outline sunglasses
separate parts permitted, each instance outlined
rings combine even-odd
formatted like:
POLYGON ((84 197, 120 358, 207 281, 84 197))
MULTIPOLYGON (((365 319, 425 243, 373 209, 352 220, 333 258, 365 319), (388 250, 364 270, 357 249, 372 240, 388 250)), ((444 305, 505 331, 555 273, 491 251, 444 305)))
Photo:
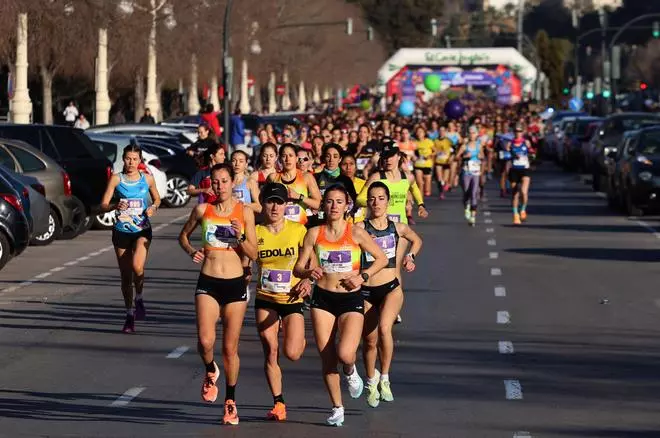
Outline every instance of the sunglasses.
POLYGON ((291 138, 293 136, 290 134, 284 134, 283 137, 287 138, 291 138))
POLYGON ((306 162, 310 160, 310 158, 308 157, 298 157, 298 162, 306 162))

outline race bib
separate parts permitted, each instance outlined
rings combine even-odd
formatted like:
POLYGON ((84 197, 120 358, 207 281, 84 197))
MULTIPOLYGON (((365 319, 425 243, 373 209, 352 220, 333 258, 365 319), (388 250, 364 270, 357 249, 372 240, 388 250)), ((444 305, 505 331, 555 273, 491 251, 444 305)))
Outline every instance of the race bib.
POLYGON ((528 168, 529 166, 529 160, 528 156, 524 155, 526 156, 520 156, 513 160, 513 165, 514 167, 523 168, 528 168))
POLYGON ((333 250, 329 251, 320 251, 320 263, 324 272, 329 273, 344 273, 353 271, 351 252, 350 250, 333 250))
POLYGON ((234 190, 233 192, 233 196, 236 200, 243 201, 244 195, 243 191, 241 190, 234 190))
POLYGON ((299 205, 293 204, 292 205, 288 205, 285 207, 285 211, 284 215, 286 219, 296 222, 300 222, 301 218, 301 208, 299 205))
POLYGON ((475 160, 471 160, 467 162, 467 172, 474 175, 479 175, 481 170, 481 161, 475 160))
POLYGON ((361 171, 362 170, 364 170, 370 159, 368 157, 364 157, 362 158, 357 158, 356 161, 357 169, 361 171))
POLYGON ((290 270, 270 270, 262 267, 261 278, 261 286, 264 291, 275 293, 289 293, 292 274, 290 270))
POLYGON ((446 163, 449 157, 447 153, 443 152, 440 152, 436 154, 436 160, 441 163, 446 163))
POLYGON ((217 225, 209 224, 206 228, 205 240, 208 245, 214 248, 229 248, 238 246, 238 241, 234 229, 229 225, 217 225))
POLYGON ((500 150, 498 155, 500 160, 509 160, 511 157, 511 153, 508 151, 506 151, 500 150))
MULTIPOLYGON (((377 245, 382 249, 388 259, 396 258, 396 242, 394 234, 390 234, 385 236, 377 237, 374 240, 377 245)), ((366 253, 366 260, 369 262, 373 262, 375 259, 370 253, 366 253)))
POLYGON ((399 223, 401 222, 400 217, 400 215, 396 214, 387 214, 387 218, 391 221, 395 223, 399 223))
POLYGON ((144 212, 145 209, 144 204, 144 200, 140 198, 130 198, 124 200, 128 202, 128 207, 123 213, 130 216, 141 216, 144 212))

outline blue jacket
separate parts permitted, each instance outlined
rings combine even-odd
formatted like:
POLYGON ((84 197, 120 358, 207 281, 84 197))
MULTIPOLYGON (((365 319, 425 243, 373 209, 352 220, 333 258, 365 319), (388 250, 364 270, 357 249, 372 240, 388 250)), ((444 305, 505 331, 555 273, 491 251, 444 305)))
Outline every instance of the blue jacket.
POLYGON ((232 115, 230 122, 230 142, 232 146, 245 143, 245 131, 244 133, 245 126, 243 121, 239 115, 232 115))

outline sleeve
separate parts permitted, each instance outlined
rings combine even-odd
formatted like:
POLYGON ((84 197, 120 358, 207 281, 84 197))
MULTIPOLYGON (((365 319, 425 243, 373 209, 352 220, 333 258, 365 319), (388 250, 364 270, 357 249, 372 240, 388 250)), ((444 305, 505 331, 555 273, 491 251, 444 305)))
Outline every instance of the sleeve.
POLYGON ((198 171, 192 178, 190 182, 190 184, 198 188, 203 178, 203 173, 202 171, 198 171))

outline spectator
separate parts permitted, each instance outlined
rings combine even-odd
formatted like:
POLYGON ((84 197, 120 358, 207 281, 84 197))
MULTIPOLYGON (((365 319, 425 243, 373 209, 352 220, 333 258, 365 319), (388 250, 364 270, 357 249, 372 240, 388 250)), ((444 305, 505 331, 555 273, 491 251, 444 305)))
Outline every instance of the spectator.
POLYGON ((66 107, 63 113, 66 123, 70 126, 74 126, 75 122, 79 115, 79 112, 73 101, 70 101, 69 105, 66 107))
POLYGON ((151 114, 150 108, 146 108, 144 112, 144 114, 141 118, 139 122, 141 124, 155 124, 155 120, 153 116, 151 114))
POLYGON ((80 114, 74 125, 74 128, 78 128, 84 130, 88 129, 90 126, 90 124, 84 115, 85 114, 80 114))
POLYGON ((221 134, 221 129, 218 118, 218 112, 215 112, 213 104, 207 104, 204 110, 200 115, 203 121, 207 126, 211 128, 216 137, 216 138, 220 138, 221 134))
POLYGON ((237 150, 245 147, 245 138, 244 123, 241 117, 240 109, 237 109, 234 114, 231 118, 230 125, 230 143, 232 147, 232 150, 237 150))

